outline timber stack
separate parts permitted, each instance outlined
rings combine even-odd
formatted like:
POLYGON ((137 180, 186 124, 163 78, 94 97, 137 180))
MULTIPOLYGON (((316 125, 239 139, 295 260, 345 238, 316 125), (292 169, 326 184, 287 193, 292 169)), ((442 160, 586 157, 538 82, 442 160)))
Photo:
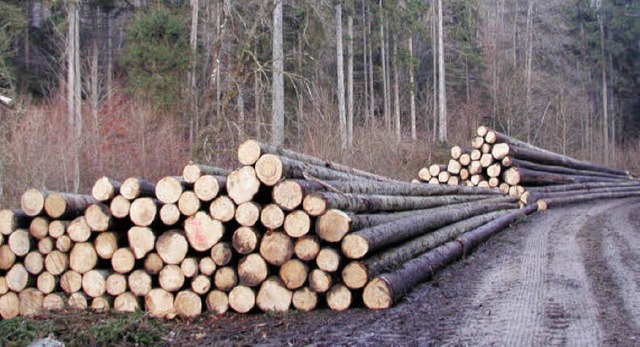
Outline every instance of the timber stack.
POLYGON ((446 166, 435 164, 420 170, 414 183, 443 184, 498 188, 506 194, 519 198, 522 205, 537 204, 541 210, 548 207, 593 200, 630 197, 640 195, 640 182, 627 171, 597 165, 546 150, 519 140, 481 125, 477 130, 477 136, 471 140, 471 149, 464 149, 456 145, 451 148, 451 158, 446 166))
POLYGON ((158 317, 195 317, 205 310, 221 314, 229 310, 241 313, 260 311, 312 310, 318 307, 343 310, 363 302, 368 308, 387 308, 418 284, 428 279, 435 271, 460 258, 478 244, 515 220, 536 211, 536 204, 519 210, 517 198, 503 195, 498 189, 457 186, 414 185, 250 140, 238 146, 239 167, 231 171, 206 165, 188 164, 180 175, 165 177, 154 183, 134 176, 121 182, 104 176, 96 182, 90 196, 30 188, 21 197, 21 210, 0 210, 0 316, 5 319, 51 309, 74 307, 128 312, 143 309, 158 317))

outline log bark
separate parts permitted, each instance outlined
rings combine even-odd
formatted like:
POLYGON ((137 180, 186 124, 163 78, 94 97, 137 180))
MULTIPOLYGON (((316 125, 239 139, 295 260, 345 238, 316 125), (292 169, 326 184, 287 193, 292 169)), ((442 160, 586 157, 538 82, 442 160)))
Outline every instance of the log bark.
POLYGON ((105 202, 110 200, 118 194, 121 186, 120 182, 114 180, 106 176, 103 176, 95 182, 92 188, 92 194, 93 198, 100 202, 105 202))
POLYGON ((283 225, 285 217, 283 210, 275 204, 269 204, 263 207, 261 212, 260 217, 261 224, 269 230, 274 230, 278 229, 283 225))
POLYGON ((235 218, 236 222, 242 226, 251 227, 255 225, 260 218, 261 209, 262 209, 260 205, 252 201, 239 204, 235 210, 235 218))
POLYGON ((212 259, 217 266, 225 266, 231 262, 233 255, 232 251, 231 246, 228 242, 220 242, 212 247, 210 254, 212 259))
POLYGON ((92 204, 100 203, 92 196, 68 193, 51 192, 45 200, 44 208, 48 216, 55 219, 64 219, 73 218, 82 215, 87 208, 92 204))
POLYGON ((189 245, 183 233, 178 230, 169 230, 158 237, 156 244, 156 251, 165 264, 180 264, 187 254, 189 245))
POLYGON ((219 315, 226 313, 228 311, 229 307, 228 295, 225 292, 217 290, 212 290, 206 297, 205 302, 207 309, 212 312, 219 315))
POLYGON ((260 254, 252 253, 241 259, 238 263, 237 272, 240 283, 242 286, 253 287, 257 286, 267 278, 268 274, 268 270, 266 261, 260 254))
POLYGON ((129 200, 132 200, 143 197, 155 197, 155 185, 141 178, 135 177, 130 177, 125 180, 122 184, 120 190, 120 195, 129 200))
POLYGON ((371 180, 384 181, 389 181, 390 179, 385 177, 361 170, 356 169, 329 161, 327 161, 311 156, 257 142, 253 140, 248 140, 238 147, 238 160, 245 165, 251 165, 256 164, 264 154, 269 154, 289 158, 296 161, 307 163, 311 165, 357 176, 366 178, 371 180), (246 162, 251 164, 244 164, 246 162))
POLYGON ((256 304, 263 312, 285 312, 289 310, 292 300, 293 292, 287 288, 279 277, 275 276, 271 276, 262 283, 256 297, 256 304))
POLYGON ((359 289, 364 287, 370 279, 386 271, 399 267, 404 263, 436 247, 445 243, 453 240, 463 233, 476 228, 508 213, 510 210, 503 210, 480 215, 451 224, 397 246, 385 250, 361 261, 355 261, 350 263, 343 269, 342 274, 343 283, 352 289, 359 289))
POLYGON ((310 261, 315 259, 320 250, 320 242, 318 238, 314 235, 306 235, 296 240, 294 247, 294 252, 297 258, 304 261, 310 261))
POLYGON ((34 217, 44 213, 45 212, 44 208, 45 200, 48 196, 50 192, 46 190, 39 190, 34 188, 30 188, 23 193, 21 197, 21 210, 28 216, 34 217))
POLYGON ((145 297, 145 309, 152 317, 161 318, 173 318, 176 314, 174 304, 174 298, 173 294, 161 288, 153 288, 145 297))
POLYGON ((134 255, 135 259, 141 259, 145 257, 148 253, 154 250, 156 237, 152 229, 147 227, 142 227, 134 226, 127 231, 127 237, 130 248, 134 255))
POLYGON ((111 215, 112 215, 116 218, 122 219, 128 217, 129 215, 131 205, 131 201, 127 199, 122 195, 118 195, 112 199, 109 207, 111 215))
POLYGON ((250 311, 255 307, 256 297, 254 290, 248 287, 240 285, 233 288, 228 295, 229 305, 233 310, 239 313, 246 313, 250 311))
MULTIPOLYGON (((366 177, 351 173, 340 171, 336 171, 330 168, 313 165, 305 162, 270 154, 265 154, 255 163, 255 171, 258 178, 262 183, 268 186, 273 186, 282 179, 287 178, 305 178, 311 176, 319 179, 330 180, 341 180, 345 181, 358 180, 377 180, 371 177, 366 177)), ((377 181, 394 181, 390 179, 374 175, 374 177, 378 177, 377 181)))
POLYGON ((239 254, 246 255, 251 253, 255 251, 259 244, 261 236, 254 228, 242 226, 234 231, 232 238, 232 243, 233 247, 239 254))
POLYGON ((284 233, 279 231, 273 231, 265 234, 260 245, 260 254, 264 259, 267 262, 271 265, 280 266, 293 257, 294 250, 294 246, 291 238, 284 233))
POLYGON ((201 177, 206 175, 213 176, 225 176, 229 174, 230 170, 225 169, 201 164, 196 164, 190 163, 184 167, 182 174, 185 182, 193 184, 201 177))
POLYGON ((191 216, 200 210, 201 202, 195 192, 190 190, 185 190, 180 196, 177 204, 180 211, 183 215, 187 216, 191 216))
POLYGON ((213 200, 210 205, 209 210, 210 214, 213 218, 222 222, 229 222, 234 218, 235 214, 236 207, 234 202, 227 196, 223 195, 213 200))
POLYGON ((158 276, 158 282, 161 288, 165 289, 169 292, 176 292, 180 290, 183 286, 185 282, 185 278, 183 273, 178 265, 166 264, 160 272, 158 276))
POLYGON ((331 287, 327 293, 326 298, 327 304, 332 310, 339 311, 343 311, 347 309, 351 306, 352 302, 352 294, 350 290, 345 286, 341 284, 336 284, 331 287))
POLYGON ((208 214, 203 211, 199 211, 193 216, 184 221, 184 232, 190 246, 195 250, 199 252, 209 251, 222 237, 225 231, 224 225, 219 221, 211 218, 208 214))
POLYGON ((21 210, 16 210, 4 209, 0 211, 0 234, 7 236, 9 235, 19 228, 25 228, 29 226, 31 222, 31 218, 26 213, 21 210))
POLYGON ((226 190, 229 197, 238 205, 245 202, 251 201, 258 192, 261 185, 260 181, 257 176, 254 168, 250 166, 246 166, 233 171, 228 175, 226 183, 226 190))
POLYGON ((177 203, 180 196, 184 190, 191 187, 191 185, 184 181, 183 177, 167 176, 157 182, 155 189, 155 195, 158 200, 164 203, 177 203))
POLYGON ((515 206, 511 203, 497 203, 493 204, 483 203, 485 204, 474 205, 463 207, 451 208, 434 213, 419 215, 414 216, 360 230, 354 233, 349 234, 342 240, 342 251, 344 255, 352 259, 359 259, 380 249, 401 241, 414 238, 427 232, 451 223, 489 212, 505 209, 509 209, 515 206))
POLYGON ((205 175, 198 178, 194 184, 193 190, 198 198, 203 202, 207 202, 211 201, 218 196, 219 193, 223 190, 226 185, 226 176, 219 176, 205 175))
POLYGON ((489 198, 493 195, 456 195, 425 197, 403 196, 365 195, 320 192, 309 195, 304 199, 303 206, 305 212, 312 216, 318 216, 323 214, 330 209, 338 209, 344 211, 373 213, 387 211, 385 212, 412 210, 432 208, 447 205, 480 200, 485 198, 489 198))
POLYGON ((233 267, 229 266, 225 266, 217 270, 214 276, 214 284, 217 289, 223 292, 229 292, 238 285, 238 276, 236 271, 233 267))
POLYGON ((301 210, 294 210, 286 215, 283 226, 285 233, 291 237, 297 238, 301 237, 305 235, 310 231, 311 227, 311 220, 308 214, 301 210))
POLYGON ((178 316, 185 318, 194 318, 201 314, 202 310, 202 300, 197 294, 190 290, 184 290, 177 293, 175 297, 174 304, 178 316))

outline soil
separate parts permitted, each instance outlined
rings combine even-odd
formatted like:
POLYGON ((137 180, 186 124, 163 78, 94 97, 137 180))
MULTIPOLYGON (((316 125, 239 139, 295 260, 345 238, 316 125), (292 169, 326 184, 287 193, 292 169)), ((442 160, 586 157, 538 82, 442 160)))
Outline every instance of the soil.
POLYGON ((238 315, 231 313, 221 317, 208 316, 173 330, 169 342, 182 345, 256 344, 279 345, 333 345, 337 344, 358 345, 593 345, 640 345, 640 198, 576 205, 537 213, 524 222, 496 235, 472 254, 437 274, 434 279, 417 287, 391 310, 373 311, 360 308, 337 313, 325 308, 308 313, 238 315))

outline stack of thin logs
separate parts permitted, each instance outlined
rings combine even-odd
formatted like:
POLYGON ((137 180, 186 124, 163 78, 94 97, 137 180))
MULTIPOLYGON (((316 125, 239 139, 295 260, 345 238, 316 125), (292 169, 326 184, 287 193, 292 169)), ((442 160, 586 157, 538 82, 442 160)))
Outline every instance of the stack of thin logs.
POLYGON ((29 188, 21 197, 21 210, 0 210, 0 316, 5 319, 49 309, 72 307, 129 312, 144 309, 154 316, 167 318, 198 316, 204 309, 220 314, 230 309, 236 312, 297 310, 310 311, 317 307, 344 310, 363 301, 369 308, 386 308, 419 283, 450 262, 461 257, 480 242, 518 218, 533 212, 536 208, 518 209, 517 198, 502 195, 498 190, 472 187, 413 185, 250 140, 238 147, 239 168, 231 171, 204 165, 188 164, 181 175, 165 177, 154 183, 135 177, 119 182, 104 176, 96 182, 90 196, 29 188))
POLYGON ((543 210, 549 205, 559 205, 605 198, 619 198, 639 195, 640 183, 627 171, 601 166, 578 160, 531 145, 480 125, 477 130, 477 135, 471 142, 472 150, 464 150, 457 146, 451 148, 451 159, 447 165, 435 165, 419 170, 417 181, 438 184, 444 183, 483 187, 498 187, 505 193, 519 198, 522 204, 538 203, 543 210))

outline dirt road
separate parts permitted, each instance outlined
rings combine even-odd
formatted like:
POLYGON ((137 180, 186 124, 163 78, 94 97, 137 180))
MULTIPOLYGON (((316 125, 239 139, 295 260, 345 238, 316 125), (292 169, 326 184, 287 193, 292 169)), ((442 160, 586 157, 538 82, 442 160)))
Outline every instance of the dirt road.
POLYGON ((376 312, 360 309, 337 313, 325 309, 308 314, 292 313, 284 315, 257 315, 243 316, 231 314, 221 318, 209 317, 209 321, 186 327, 177 331, 173 342, 208 345, 213 343, 320 344, 351 344, 368 345, 377 343, 399 345, 508 345, 512 346, 551 345, 640 345, 640 199, 628 199, 585 204, 538 213, 525 222, 494 237, 466 259, 451 266, 437 275, 433 280, 418 287, 400 303, 390 310, 376 312))

